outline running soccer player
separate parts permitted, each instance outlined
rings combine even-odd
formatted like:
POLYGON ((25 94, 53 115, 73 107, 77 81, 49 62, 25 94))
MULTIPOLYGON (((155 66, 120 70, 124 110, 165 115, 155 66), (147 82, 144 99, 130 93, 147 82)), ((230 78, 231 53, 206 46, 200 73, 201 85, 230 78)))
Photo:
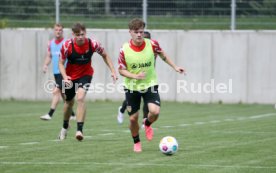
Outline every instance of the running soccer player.
MULTIPOLYGON (((127 103, 125 99, 122 104, 118 109, 118 111, 117 120, 119 124, 122 124, 124 119, 124 113, 126 109, 127 103)), ((148 112, 149 114, 147 103, 144 103, 143 106, 143 119, 146 118, 147 118, 148 112)), ((151 39, 151 35, 150 32, 146 31, 144 31, 144 38, 151 39)), ((144 128, 144 124, 142 124, 142 128, 144 128)))
POLYGON ((145 130, 145 134, 148 141, 152 140, 154 132, 151 126, 158 118, 160 111, 160 107, 161 103, 158 91, 158 87, 157 78, 155 67, 155 54, 158 54, 159 57, 169 65, 177 72, 182 74, 184 73, 184 69, 175 65, 170 58, 161 48, 156 40, 144 39, 143 35, 145 26, 145 23, 140 19, 134 18, 129 23, 129 32, 131 37, 130 41, 124 44, 120 50, 118 61, 119 65, 119 71, 120 75, 124 76, 125 93, 127 104, 127 109, 129 116, 130 124, 129 126, 133 140, 134 144, 133 149, 134 152, 142 152, 142 147, 139 135, 139 126, 138 121, 141 98, 143 98, 144 102, 147 103, 149 111, 148 117, 144 119, 145 130))
MULTIPOLYGON (((54 27, 54 37, 48 44, 47 54, 46 55, 43 66, 43 71, 45 74, 48 70, 48 66, 52 61, 52 68, 56 84, 54 89, 53 90, 53 95, 49 112, 47 114, 40 116, 40 119, 45 120, 51 120, 61 97, 64 101, 64 95, 61 91, 62 81, 62 76, 60 73, 58 65, 60 50, 65 40, 63 36, 63 26, 60 24, 55 24, 54 27)), ((75 120, 75 115, 73 111, 72 111, 70 120, 71 119, 75 120)))
POLYGON ((70 113, 72 112, 72 108, 74 104, 74 98, 76 95, 77 105, 77 110, 76 114, 77 124, 77 130, 75 136, 77 140, 82 141, 84 137, 83 134, 83 129, 86 113, 86 107, 85 98, 91 82, 94 70, 91 65, 91 59, 94 52, 98 53, 101 56, 111 72, 114 83, 117 79, 116 73, 112 62, 109 56, 99 42, 93 39, 86 37, 86 27, 82 24, 76 23, 72 26, 73 38, 66 40, 62 47, 61 52, 59 63, 59 68, 64 80, 65 86, 65 93, 66 97, 64 105, 64 116, 63 125, 61 130, 59 134, 59 139, 62 140, 66 139, 69 123, 70 113), (66 70, 64 65, 67 60, 66 70))

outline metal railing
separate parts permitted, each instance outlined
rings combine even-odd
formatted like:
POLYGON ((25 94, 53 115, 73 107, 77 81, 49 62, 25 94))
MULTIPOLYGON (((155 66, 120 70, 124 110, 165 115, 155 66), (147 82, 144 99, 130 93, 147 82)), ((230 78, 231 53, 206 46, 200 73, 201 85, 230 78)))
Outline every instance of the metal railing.
POLYGON ((276 0, 207 0, 137 0, 135 1, 123 0, 37 0, 0 0, 0 27, 50 27, 56 22, 60 22, 67 26, 71 25, 73 21, 80 21, 86 23, 88 26, 96 28, 125 28, 130 18, 137 17, 143 18, 147 23, 149 28, 154 29, 242 29, 276 29, 276 0))

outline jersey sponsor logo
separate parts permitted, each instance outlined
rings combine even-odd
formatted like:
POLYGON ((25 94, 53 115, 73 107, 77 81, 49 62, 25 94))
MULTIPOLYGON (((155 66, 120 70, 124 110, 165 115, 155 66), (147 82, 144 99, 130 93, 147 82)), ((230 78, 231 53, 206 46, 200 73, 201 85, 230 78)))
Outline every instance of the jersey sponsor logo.
POLYGON ((75 59, 78 61, 87 61, 88 59, 84 57, 86 56, 83 55, 79 55, 81 56, 75 59))
POLYGON ((136 69, 138 66, 138 64, 134 63, 129 66, 133 69, 136 69))
POLYGON ((139 68, 150 67, 151 66, 151 62, 148 62, 144 63, 133 63, 129 66, 133 69, 139 68))

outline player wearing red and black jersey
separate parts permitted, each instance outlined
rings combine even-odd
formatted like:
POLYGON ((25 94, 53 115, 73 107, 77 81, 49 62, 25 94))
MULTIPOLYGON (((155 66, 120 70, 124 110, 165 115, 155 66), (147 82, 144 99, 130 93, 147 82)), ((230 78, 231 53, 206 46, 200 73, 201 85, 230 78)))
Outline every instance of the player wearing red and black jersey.
POLYGON ((69 119, 72 109, 74 102, 74 98, 77 94, 77 113, 76 111, 77 127, 76 137, 80 142, 83 138, 83 126, 86 114, 85 97, 90 85, 94 71, 91 65, 91 60, 93 53, 97 53, 101 55, 106 64, 110 68, 112 79, 116 82, 117 78, 112 61, 107 53, 98 41, 86 37, 86 29, 84 25, 79 23, 75 23, 72 28, 74 38, 67 40, 63 45, 61 51, 59 63, 59 68, 61 73, 63 77, 65 92, 66 99, 64 106, 64 118, 63 127, 60 132, 59 139, 62 140, 66 138, 67 132, 69 119), (67 60, 67 65, 65 69, 64 65, 67 60))
POLYGON ((86 75, 91 76, 93 76, 94 71, 92 66, 91 65, 91 57, 93 54, 95 52, 101 55, 103 55, 103 53, 105 53, 104 49, 100 43, 94 39, 88 38, 86 38, 82 41, 84 41, 83 45, 79 46, 78 45, 76 41, 78 39, 76 38, 72 39, 68 39, 64 44, 61 50, 61 59, 64 60, 68 59, 68 63, 66 69, 66 74, 72 79, 70 80, 74 80, 86 75), (71 61, 71 56, 74 56, 71 61), (84 59, 85 56, 87 56, 87 59, 84 59), (78 59, 75 58, 79 55, 78 59))
POLYGON ((147 103, 149 111, 148 117, 144 119, 145 130, 146 138, 151 141, 153 137, 153 130, 151 124, 157 120, 160 110, 160 99, 158 91, 157 77, 154 65, 155 65, 155 61, 156 53, 164 61, 169 65, 177 72, 184 73, 184 69, 175 65, 169 57, 160 47, 157 41, 146 39, 145 40, 143 36, 145 24, 141 19, 134 19, 129 22, 129 32, 131 36, 131 40, 123 45, 120 51, 119 60, 119 73, 125 77, 124 83, 125 87, 125 94, 127 102, 127 110, 129 115, 130 123, 130 129, 134 144, 133 148, 134 152, 141 152, 142 150, 139 134, 139 127, 138 120, 141 98, 147 103))

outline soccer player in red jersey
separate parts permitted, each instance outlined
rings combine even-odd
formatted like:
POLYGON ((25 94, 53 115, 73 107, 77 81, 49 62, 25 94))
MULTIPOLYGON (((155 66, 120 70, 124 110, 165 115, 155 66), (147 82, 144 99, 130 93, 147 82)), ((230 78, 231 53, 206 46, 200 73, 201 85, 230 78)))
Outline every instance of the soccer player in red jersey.
POLYGON ((77 23, 72 26, 73 35, 73 39, 66 40, 61 49, 59 64, 59 68, 62 75, 64 84, 66 100, 64 104, 64 117, 63 126, 60 132, 59 137, 60 140, 64 140, 66 138, 69 120, 74 102, 74 98, 76 94, 77 108, 76 114, 77 126, 76 139, 80 141, 83 140, 83 127, 85 119, 86 113, 85 97, 90 85, 94 71, 91 65, 91 59, 94 52, 98 53, 103 59, 106 64, 109 67, 114 83, 117 79, 116 73, 112 62, 109 56, 99 42, 91 38, 86 37, 86 28, 83 24, 77 23), (66 69, 64 65, 67 59, 66 69))

